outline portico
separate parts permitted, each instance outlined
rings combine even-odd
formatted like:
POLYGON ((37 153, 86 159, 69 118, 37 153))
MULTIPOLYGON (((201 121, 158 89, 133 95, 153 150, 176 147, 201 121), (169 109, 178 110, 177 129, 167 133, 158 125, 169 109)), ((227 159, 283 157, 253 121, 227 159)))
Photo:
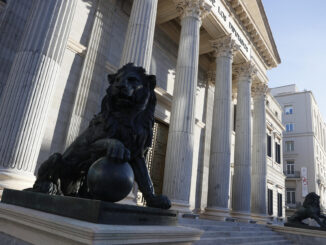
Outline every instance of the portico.
MULTIPOLYGON (((264 132, 266 126, 264 94, 267 88, 266 70, 273 68, 280 62, 275 45, 263 12, 259 11, 259 0, 252 7, 248 1, 240 0, 134 0, 131 5, 126 2, 121 4, 121 16, 126 11, 125 35, 121 40, 121 50, 111 48, 108 57, 119 57, 115 60, 102 55, 101 62, 106 62, 111 74, 120 66, 130 62, 144 67, 148 73, 157 75, 157 89, 158 105, 155 112, 157 123, 169 128, 164 159, 160 159, 160 173, 152 180, 160 182, 161 191, 171 199, 174 209, 184 213, 192 212, 196 207, 196 211, 207 218, 222 219, 232 216, 238 218, 251 219, 251 211, 266 216, 266 148, 266 136, 264 132), (248 11, 254 8, 259 13, 254 16, 248 11), (255 189, 259 183, 264 183, 259 190, 255 189), (236 113, 233 107, 236 103, 236 113)), ((47 95, 51 94, 52 86, 56 80, 56 72, 60 67, 60 56, 57 61, 45 63, 55 72, 49 77, 42 73, 43 65, 36 70, 44 77, 46 94, 42 94, 37 82, 33 80, 36 89, 22 90, 16 101, 26 98, 32 93, 38 100, 33 105, 44 104, 41 115, 32 105, 29 109, 36 121, 30 122, 23 115, 22 106, 11 105, 6 108, 0 104, 0 113, 5 119, 0 135, 6 135, 9 130, 14 130, 17 135, 14 141, 2 136, 0 140, 0 152, 3 152, 0 173, 0 186, 4 187, 5 180, 1 178, 5 172, 16 173, 20 165, 33 175, 37 162, 37 156, 42 144, 45 124, 50 109, 47 95), (21 112, 19 123, 12 124, 11 110, 21 112), (34 136, 28 138, 26 134, 34 136)), ((75 89, 76 96, 72 103, 71 114, 67 117, 66 134, 60 139, 56 135, 47 137, 69 144, 74 139, 85 124, 84 113, 91 114, 88 105, 90 100, 93 80, 91 74, 98 61, 93 58, 100 52, 105 52, 104 45, 116 47, 107 36, 102 40, 98 34, 104 32, 103 26, 114 25, 101 9, 110 9, 111 5, 120 8, 116 1, 109 4, 100 0, 98 5, 94 7, 95 15, 88 44, 83 48, 86 52, 75 89)), ((10 96, 16 85, 15 71, 21 66, 17 57, 2 99, 6 105, 13 100, 10 96)), ((60 42, 62 54, 68 44, 68 37, 60 42)), ((65 19, 70 20, 73 15, 73 6, 69 6, 72 12, 65 19)), ((50 151, 61 149, 53 143, 50 151)), ((71 23, 67 21, 64 26, 68 30, 71 23)), ((118 36, 119 32, 117 28, 112 30, 118 36)), ((56 108, 58 116, 60 111, 56 108)))

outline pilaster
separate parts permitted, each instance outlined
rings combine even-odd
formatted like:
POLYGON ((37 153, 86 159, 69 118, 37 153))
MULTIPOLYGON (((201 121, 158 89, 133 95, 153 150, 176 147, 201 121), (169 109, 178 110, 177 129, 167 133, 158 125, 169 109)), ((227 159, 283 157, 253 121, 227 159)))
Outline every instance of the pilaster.
POLYGON ((90 109, 91 113, 87 113, 87 102, 91 99, 100 101, 97 94, 91 91, 92 82, 100 84, 103 81, 98 81, 103 77, 97 78, 96 74, 100 73, 105 74, 106 70, 105 68, 106 58, 103 54, 108 48, 108 44, 110 43, 109 36, 106 32, 112 21, 112 17, 109 15, 113 15, 114 1, 99 0, 96 9, 91 33, 89 38, 87 50, 83 64, 75 99, 65 142, 65 147, 67 147, 74 141, 81 131, 85 129, 95 112, 90 109), (103 12, 112 7, 112 13, 103 12))
POLYGON ((167 147, 163 191, 172 201, 172 208, 185 212, 189 212, 189 201, 192 171, 194 130, 195 120, 195 102, 198 71, 199 45, 199 29, 201 25, 201 19, 210 9, 204 0, 180 0, 175 2, 178 10, 181 15, 181 34, 180 38, 175 80, 173 98, 167 147))

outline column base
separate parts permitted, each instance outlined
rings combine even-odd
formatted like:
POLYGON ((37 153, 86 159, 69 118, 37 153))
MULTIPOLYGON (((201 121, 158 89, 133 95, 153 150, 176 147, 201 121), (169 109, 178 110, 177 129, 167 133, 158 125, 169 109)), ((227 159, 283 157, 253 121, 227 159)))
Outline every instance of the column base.
POLYGON ((252 219, 251 214, 250 212, 235 211, 231 211, 231 214, 232 218, 236 219, 238 222, 255 223, 257 223, 252 219))
POLYGON ((225 221, 231 218, 230 215, 230 211, 228 208, 216 207, 208 207, 206 208, 204 213, 200 215, 201 218, 210 219, 214 220, 225 221))
POLYGON ((29 173, 24 173, 14 172, 10 170, 4 169, 0 169, 0 197, 1 199, 3 189, 6 188, 10 189, 21 190, 32 187, 36 179, 36 178, 33 174, 29 173))
POLYGON ((266 214, 259 214, 251 213, 252 220, 256 221, 259 224, 267 224, 271 223, 270 216, 269 216, 266 214))
POLYGON ((180 202, 182 201, 171 200, 171 206, 170 210, 174 210, 178 212, 182 215, 183 214, 188 214, 193 212, 190 209, 190 205, 186 203, 180 202))

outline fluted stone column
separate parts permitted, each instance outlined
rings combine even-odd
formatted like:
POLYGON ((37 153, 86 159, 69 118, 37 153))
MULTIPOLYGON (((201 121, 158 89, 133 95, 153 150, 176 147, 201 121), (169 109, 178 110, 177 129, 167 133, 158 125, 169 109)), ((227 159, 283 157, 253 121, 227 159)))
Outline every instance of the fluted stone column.
POLYGON ((148 73, 150 66, 151 62, 153 42, 157 10, 157 6, 158 0, 134 0, 128 25, 127 33, 125 39, 123 51, 120 63, 120 67, 130 62, 131 62, 138 66, 142 66, 148 73))
MULTIPOLYGON (((11 0, 6 4, 2 4, 6 7, 3 13, 0 17, 0 77, 0 98, 8 78, 10 70, 14 60, 15 55, 19 47, 20 42, 25 28, 27 19, 30 13, 32 1, 23 1, 11 0)), ((3 2, 0 0, 0 7, 3 2)))
POLYGON ((252 87, 252 95, 254 104, 253 117, 253 140, 252 153, 251 190, 251 212, 256 215, 266 216, 267 212, 266 210, 267 206, 267 185, 266 181, 267 171, 266 151, 267 147, 266 126, 266 110, 265 110, 267 86, 266 84, 259 83, 255 83, 252 87))
POLYGON ((34 0, 31 14, 28 20, 22 40, 11 69, 6 86, 3 92, 0 103, 0 187, 22 188, 32 185, 29 177, 33 176, 37 159, 40 149, 45 127, 45 123, 54 86, 60 69, 60 65, 66 48, 69 33, 76 6, 76 0, 53 0, 49 1, 39 0, 34 0), (26 184, 17 180, 10 182, 10 179, 16 178, 21 180, 25 178, 26 184))
POLYGON ((208 194, 206 214, 226 216, 228 212, 229 189, 230 183, 230 168, 231 146, 231 129, 232 107, 232 67, 233 53, 240 48, 231 37, 231 35, 227 36, 211 42, 215 51, 216 61, 216 71, 215 86, 214 105, 211 143, 208 194))
POLYGON ((193 147, 195 119, 195 102, 198 72, 199 46, 199 31, 201 24, 201 18, 210 10, 210 6, 206 4, 204 0, 181 0, 176 2, 177 9, 181 14, 181 33, 178 54, 172 106, 170 123, 167 146, 163 191, 171 200, 174 209, 179 209, 187 212, 189 207, 189 201, 191 181, 193 156, 193 147))
MULTIPOLYGON (((99 0, 95 14, 94 20, 90 37, 88 43, 87 51, 85 56, 79 81, 76 95, 71 116, 66 138, 65 147, 68 147, 77 137, 80 133, 80 131, 86 128, 91 118, 87 118, 87 104, 90 95, 91 83, 98 82, 95 76, 96 74, 96 68, 98 72, 105 73, 105 68, 106 56, 104 54, 108 48, 109 40, 108 41, 109 36, 105 33, 105 29, 109 27, 111 22, 111 17, 104 16, 110 14, 102 12, 109 8, 108 6, 112 5, 114 1, 103 0, 99 0), (99 72, 99 68, 103 68, 99 72)), ((98 98, 99 102, 102 98, 98 98)))
POLYGON ((193 211, 196 213, 200 213, 206 208, 207 204, 207 195, 208 187, 207 183, 209 172, 209 164, 210 152, 211 138, 212 122, 214 103, 214 92, 215 86, 214 84, 216 76, 215 68, 214 66, 214 70, 215 71, 211 70, 207 72, 207 80, 205 90, 204 115, 203 115, 205 126, 204 133, 203 146, 203 156, 202 161, 199 161, 197 170, 196 187, 195 208, 193 211))
POLYGON ((245 215, 247 218, 250 214, 251 170, 251 87, 252 77, 256 71, 255 67, 252 63, 248 62, 247 63, 236 65, 234 69, 238 77, 237 98, 236 123, 235 146, 234 172, 232 188, 232 211, 233 215, 238 216, 245 215))

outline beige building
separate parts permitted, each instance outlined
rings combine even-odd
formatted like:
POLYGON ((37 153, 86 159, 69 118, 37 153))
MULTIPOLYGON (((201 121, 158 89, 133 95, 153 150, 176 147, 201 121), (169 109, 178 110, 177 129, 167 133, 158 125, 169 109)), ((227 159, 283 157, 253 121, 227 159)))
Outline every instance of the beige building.
MULTIPOLYGON (((281 108, 268 93, 266 71, 277 66, 280 60, 261 0, 78 0, 28 1, 8 0, 3 12, 0 27, 0 45, 7 48, 0 50, 0 187, 21 189, 32 186, 38 165, 54 152, 62 152, 88 124, 93 115, 99 111, 101 99, 108 84, 106 80, 107 73, 113 73, 124 64, 131 62, 144 67, 149 74, 155 74, 157 78, 156 94, 158 99, 155 115, 156 119, 153 146, 147 160, 156 191, 165 194, 171 199, 174 209, 185 213, 196 212, 206 217, 224 219, 230 216, 241 219, 266 219, 284 216, 284 177, 282 173, 281 140, 281 108)), ((125 201, 136 203, 136 190, 125 201)), ((138 204, 143 200, 138 195, 138 204)))
POLYGON ((295 209, 302 205, 305 196, 310 192, 315 192, 321 196, 320 203, 325 209, 326 203, 326 194, 325 189, 326 185, 326 137, 326 130, 325 123, 322 117, 316 101, 311 91, 299 91, 294 84, 271 89, 272 93, 283 108, 283 123, 286 128, 283 134, 283 142, 284 172, 286 175, 286 195, 287 215, 291 215, 295 209))

